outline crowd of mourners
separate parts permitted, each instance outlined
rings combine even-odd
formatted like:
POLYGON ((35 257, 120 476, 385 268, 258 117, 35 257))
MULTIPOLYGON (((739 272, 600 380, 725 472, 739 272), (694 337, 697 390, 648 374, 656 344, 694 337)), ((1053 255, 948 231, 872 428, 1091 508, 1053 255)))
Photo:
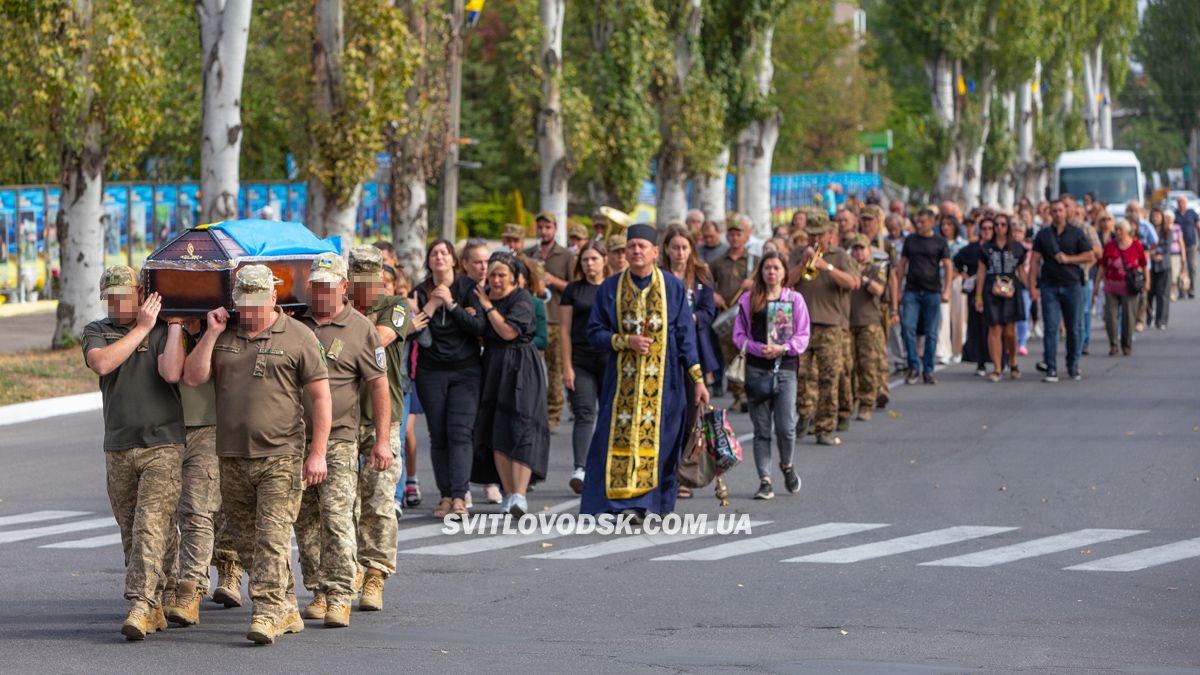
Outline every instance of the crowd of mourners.
POLYGON ((381 610, 385 580, 396 571, 397 523, 404 511, 430 501, 434 517, 462 517, 480 500, 518 517, 529 511, 527 492, 547 480, 551 433, 568 424, 573 467, 566 482, 582 499, 582 512, 668 512, 692 491, 675 480, 686 432, 713 396, 728 394, 728 411, 750 415, 758 499, 772 499, 776 474, 791 494, 801 489, 793 455, 797 441, 811 436, 818 445, 839 445, 841 433, 888 405, 890 375, 901 373, 906 384, 937 384, 937 367, 968 361, 990 382, 1021 378, 1020 358, 1038 351, 1043 382, 1059 382, 1060 344, 1066 377, 1082 379, 1082 359, 1093 351, 1093 318, 1103 317, 1109 356, 1131 356, 1135 339, 1148 327, 1167 330, 1171 301, 1194 297, 1198 215, 1183 198, 1171 209, 1125 204, 1122 213, 1091 198, 1064 195, 1050 203, 1021 202, 1014 211, 978 207, 965 214, 952 201, 914 209, 851 198, 837 208, 803 207, 786 223, 766 229, 735 212, 717 222, 698 210, 662 229, 620 221, 604 209, 587 225, 566 222, 566 246, 554 213, 539 213, 533 243, 522 226, 506 226, 501 242, 436 240, 427 248, 422 269, 403 269, 387 241, 315 257, 309 274, 307 314, 292 317, 277 306, 276 275, 264 264, 241 267, 232 285, 236 322, 224 306, 202 319, 159 315, 162 303, 128 267, 109 268, 100 283, 109 318, 90 323, 82 339, 85 360, 99 376, 104 399, 107 485, 127 564, 125 597, 132 603, 121 633, 138 640, 172 623, 195 625, 215 565, 212 600, 228 607, 242 604, 241 577, 248 570, 254 611, 247 638, 263 644, 304 628, 304 618, 347 627, 355 598, 360 611, 381 610), (295 598, 290 539, 295 531, 303 584, 313 595, 302 614, 295 598), (434 495, 422 494, 420 445, 426 444, 434 495), (418 439, 416 417, 423 414, 427 436, 418 439))

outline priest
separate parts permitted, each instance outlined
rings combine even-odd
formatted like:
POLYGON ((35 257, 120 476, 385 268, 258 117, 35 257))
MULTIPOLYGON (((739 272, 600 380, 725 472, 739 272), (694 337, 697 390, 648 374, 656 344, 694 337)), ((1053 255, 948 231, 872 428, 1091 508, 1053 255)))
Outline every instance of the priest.
POLYGON ((710 401, 699 363, 695 326, 682 281, 658 268, 657 232, 652 227, 640 224, 628 227, 626 250, 627 270, 604 281, 598 291, 589 320, 589 339, 594 347, 609 352, 601 392, 596 429, 588 454, 580 512, 589 514, 624 513, 640 518, 648 513, 667 514, 674 510, 677 488, 676 472, 689 428, 687 416, 689 395, 698 410, 710 401))

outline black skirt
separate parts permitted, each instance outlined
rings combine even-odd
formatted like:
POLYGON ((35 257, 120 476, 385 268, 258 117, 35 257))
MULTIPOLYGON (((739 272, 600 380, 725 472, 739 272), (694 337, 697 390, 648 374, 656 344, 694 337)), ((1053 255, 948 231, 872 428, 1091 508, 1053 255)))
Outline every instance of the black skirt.
POLYGON ((987 363, 990 359, 987 353, 985 318, 983 314, 976 311, 973 294, 967 294, 968 314, 966 335, 962 353, 963 362, 987 363))
POLYGON ((474 457, 471 482, 486 484, 500 483, 492 452, 498 452, 531 468, 534 480, 544 480, 547 472, 549 445, 546 374, 540 353, 530 342, 512 342, 500 347, 490 342, 483 356, 483 383, 479 408, 474 429, 474 457))
POLYGON ((1014 323, 1025 320, 1025 316, 1022 295, 1022 286, 1016 279, 1012 280, 1015 290, 1013 297, 1005 298, 995 295, 992 291, 996 279, 995 275, 987 275, 985 279, 984 300, 984 317, 988 326, 1014 323))

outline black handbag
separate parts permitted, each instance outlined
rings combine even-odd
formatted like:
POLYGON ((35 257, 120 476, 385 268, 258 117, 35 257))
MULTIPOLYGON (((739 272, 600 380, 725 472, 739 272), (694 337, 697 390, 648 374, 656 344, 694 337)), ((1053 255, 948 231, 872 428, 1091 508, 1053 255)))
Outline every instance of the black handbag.
POLYGON ((746 379, 744 386, 747 399, 750 403, 758 404, 764 402, 778 393, 779 389, 779 373, 781 358, 776 358, 774 367, 769 374, 746 379))
POLYGON ((1118 247, 1118 255, 1125 269, 1125 280, 1127 293, 1132 296, 1138 296, 1145 288, 1146 280, 1144 267, 1139 267, 1130 269, 1120 249, 1118 247))

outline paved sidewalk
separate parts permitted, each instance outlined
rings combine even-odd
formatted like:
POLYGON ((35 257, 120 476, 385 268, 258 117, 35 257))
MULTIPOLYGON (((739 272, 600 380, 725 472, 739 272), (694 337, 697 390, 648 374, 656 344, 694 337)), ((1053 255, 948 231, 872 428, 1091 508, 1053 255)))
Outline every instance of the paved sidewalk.
POLYGON ((44 349, 49 347, 55 325, 57 301, 40 301, 35 303, 10 304, 0 305, 0 351, 9 353, 34 349, 44 349))

